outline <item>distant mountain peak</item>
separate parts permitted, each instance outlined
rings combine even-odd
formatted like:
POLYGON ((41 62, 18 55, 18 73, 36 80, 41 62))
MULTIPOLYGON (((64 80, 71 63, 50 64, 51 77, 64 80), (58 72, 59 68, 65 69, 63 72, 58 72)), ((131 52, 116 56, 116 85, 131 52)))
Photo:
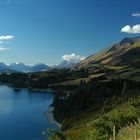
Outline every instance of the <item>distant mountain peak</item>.
POLYGON ((128 43, 133 44, 134 43, 134 39, 133 38, 129 38, 127 37, 123 39, 120 43, 122 45, 128 43))
POLYGON ((61 68, 59 69, 64 68, 71 68, 77 64, 78 62, 79 64, 79 61, 69 60, 64 60, 62 61, 58 64, 52 67, 53 68, 61 68))
POLYGON ((44 64, 45 63, 39 63, 35 64, 35 65, 31 67, 31 71, 36 72, 48 70, 51 68, 49 66, 44 64))
POLYGON ((137 42, 140 42, 140 36, 136 37, 129 38, 131 37, 126 37, 121 41, 120 42, 121 45, 128 43, 132 44, 131 45, 137 42))
POLYGON ((38 65, 43 66, 48 66, 46 64, 42 63, 38 63, 33 66, 40 66, 38 65))

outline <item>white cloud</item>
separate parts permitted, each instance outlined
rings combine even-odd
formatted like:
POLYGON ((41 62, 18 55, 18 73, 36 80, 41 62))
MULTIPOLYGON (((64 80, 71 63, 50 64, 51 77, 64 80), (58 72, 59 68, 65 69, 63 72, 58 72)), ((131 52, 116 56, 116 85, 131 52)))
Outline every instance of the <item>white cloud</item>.
POLYGON ((140 17, 140 13, 133 13, 132 16, 135 17, 140 17))
MULTIPOLYGON (((9 42, 6 42, 15 38, 15 37, 11 35, 5 35, 7 36, 1 35, 0 38, 0 44, 7 43, 9 42)), ((3 47, 0 46, 0 52, 7 50, 9 50, 11 48, 3 47)))
POLYGON ((10 48, 0 47, 0 52, 7 50, 11 49, 10 48))
POLYGON ((131 27, 130 25, 128 25, 124 26, 121 30, 121 32, 129 33, 133 34, 138 33, 140 33, 140 24, 137 24, 131 27))
POLYGON ((0 41, 7 40, 11 40, 15 38, 14 36, 10 35, 5 35, 7 36, 2 35, 1 37, 0 35, 0 41))
POLYGON ((62 56, 62 59, 68 61, 74 61, 78 62, 84 60, 86 58, 83 56, 77 55, 73 53, 71 54, 66 54, 62 56))
POLYGON ((3 36, 5 35, 1 35, 0 38, 0 44, 6 43, 10 43, 11 42, 7 42, 15 38, 15 36, 9 35, 3 36))

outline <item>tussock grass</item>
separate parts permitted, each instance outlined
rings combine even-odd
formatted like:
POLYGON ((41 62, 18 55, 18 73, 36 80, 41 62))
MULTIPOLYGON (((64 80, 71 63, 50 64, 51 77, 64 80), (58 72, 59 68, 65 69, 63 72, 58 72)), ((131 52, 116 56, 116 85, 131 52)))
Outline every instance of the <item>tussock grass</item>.
POLYGON ((116 138, 116 140, 140 140, 140 121, 139 119, 138 123, 128 125, 128 126, 121 129, 118 134, 116 138))

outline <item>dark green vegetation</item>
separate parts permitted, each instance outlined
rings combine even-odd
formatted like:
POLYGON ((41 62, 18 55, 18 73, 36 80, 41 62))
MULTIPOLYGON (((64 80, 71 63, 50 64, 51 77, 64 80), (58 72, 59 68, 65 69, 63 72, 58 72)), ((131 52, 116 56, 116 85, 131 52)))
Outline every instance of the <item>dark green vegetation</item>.
MULTIPOLYGON (((87 72, 83 69, 75 71, 70 69, 63 69, 57 70, 59 69, 55 69, 48 72, 32 73, 4 73, 0 75, 0 82, 5 84, 9 84, 14 87, 17 88, 41 89, 45 89, 50 88, 50 87, 54 89, 55 87, 57 90, 61 87, 57 85, 60 83, 67 80, 71 80, 79 78, 82 78, 87 76, 87 72)), ((75 87, 77 86, 75 84, 74 86, 72 85, 68 86, 62 85, 64 89, 65 87, 67 91, 69 88, 70 90, 75 87)))
POLYGON ((125 129, 127 132, 127 127, 131 124, 137 123, 139 119, 140 115, 140 37, 135 38, 126 38, 109 48, 89 57, 83 61, 75 67, 71 69, 55 69, 48 72, 32 73, 25 74, 21 73, 5 74, 0 75, 0 82, 5 84, 9 84, 17 88, 42 89, 46 89, 51 88, 57 91, 56 96, 53 103, 54 107, 54 115, 57 121, 62 122, 62 134, 57 132, 55 136, 54 134, 52 140, 62 139, 75 140, 108 140, 112 138, 113 132, 113 127, 116 126, 116 137, 122 137, 121 129, 125 129))

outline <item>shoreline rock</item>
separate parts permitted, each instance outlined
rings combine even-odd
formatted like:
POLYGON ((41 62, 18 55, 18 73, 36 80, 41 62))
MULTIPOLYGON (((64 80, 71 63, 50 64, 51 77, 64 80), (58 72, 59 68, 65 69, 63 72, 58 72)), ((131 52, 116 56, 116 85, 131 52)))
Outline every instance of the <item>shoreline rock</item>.
POLYGON ((48 107, 48 111, 44 112, 44 114, 43 115, 48 118, 48 119, 50 122, 56 124, 61 130, 62 125, 55 120, 54 117, 53 113, 54 107, 50 106, 48 107))

